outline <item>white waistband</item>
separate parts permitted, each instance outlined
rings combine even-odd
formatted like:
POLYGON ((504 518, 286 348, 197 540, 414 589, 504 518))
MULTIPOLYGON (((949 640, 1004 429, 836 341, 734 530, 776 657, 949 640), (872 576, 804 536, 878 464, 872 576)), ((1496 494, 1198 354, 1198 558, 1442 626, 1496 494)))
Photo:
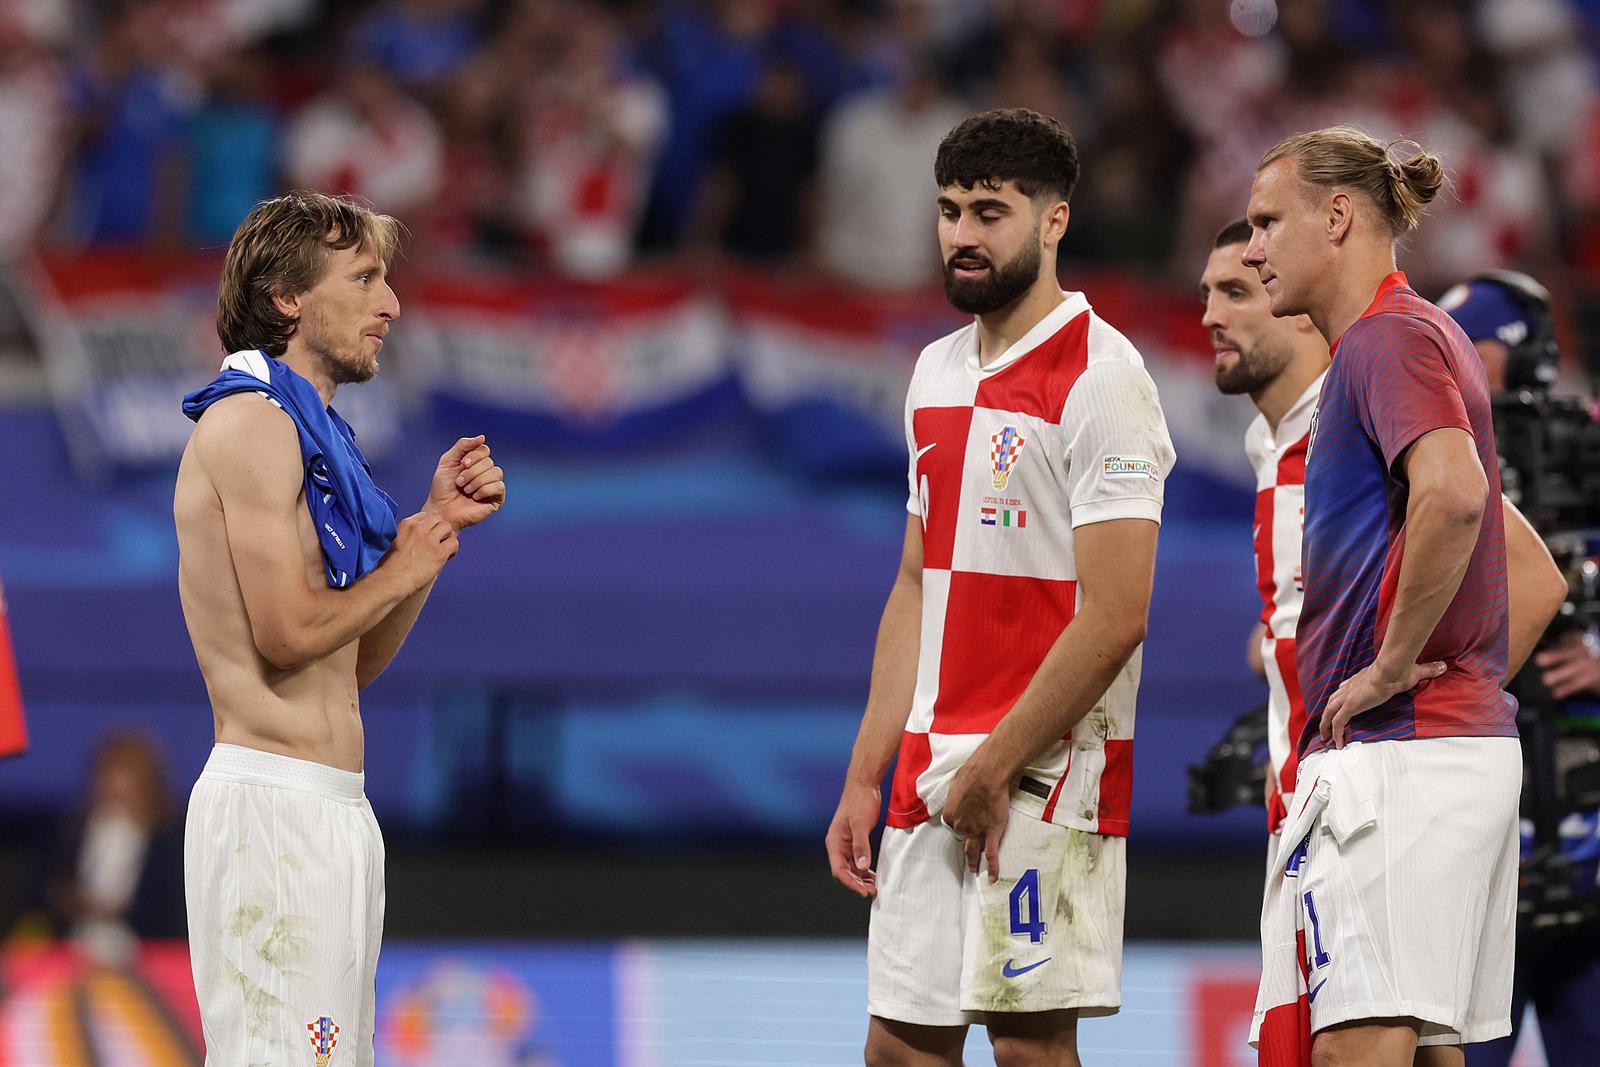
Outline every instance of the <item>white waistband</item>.
POLYGON ((218 743, 214 746, 200 777, 241 783, 295 789, 347 801, 358 801, 364 799, 364 773, 346 771, 319 763, 235 745, 218 743))

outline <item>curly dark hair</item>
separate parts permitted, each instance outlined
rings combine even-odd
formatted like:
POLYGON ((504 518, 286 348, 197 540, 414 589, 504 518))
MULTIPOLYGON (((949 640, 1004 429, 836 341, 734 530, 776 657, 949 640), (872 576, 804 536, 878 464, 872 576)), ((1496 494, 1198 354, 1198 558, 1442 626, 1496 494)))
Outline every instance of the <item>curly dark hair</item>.
POLYGON ((1026 108, 1005 108, 985 111, 964 120, 942 140, 935 158, 935 178, 940 188, 958 186, 967 191, 980 184, 992 190, 1009 180, 1029 199, 1048 194, 1062 201, 1069 200, 1079 173, 1077 147, 1070 132, 1057 120, 1026 108))

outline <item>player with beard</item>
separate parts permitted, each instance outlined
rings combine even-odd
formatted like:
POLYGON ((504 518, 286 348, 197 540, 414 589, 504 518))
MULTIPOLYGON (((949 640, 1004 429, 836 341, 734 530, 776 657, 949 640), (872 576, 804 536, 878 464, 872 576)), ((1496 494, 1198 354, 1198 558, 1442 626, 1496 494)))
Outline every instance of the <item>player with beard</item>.
POLYGON ((969 1024, 986 1024, 998 1064, 1077 1064, 1077 1020, 1118 1011, 1134 708, 1164 488, 1175 457, 1154 387, 1134 346, 1093 312, 1083 294, 1062 292, 1054 268, 1079 167, 1073 138, 1058 122, 1025 109, 976 114, 946 136, 935 158, 939 235, 948 299, 975 321, 924 349, 905 404, 910 496, 901 566, 880 623, 869 695, 827 847, 833 874, 846 888, 871 899, 867 1061, 874 1064, 959 1064, 969 1024), (869 837, 881 810, 880 785, 896 760, 881 856, 873 869, 869 837))
POLYGON ((1199 285, 1205 309, 1201 324, 1212 332, 1217 388, 1226 395, 1248 394, 1259 413, 1246 432, 1245 447, 1256 475, 1256 502, 1253 533, 1258 585, 1264 609, 1248 647, 1250 664, 1269 684, 1268 713, 1270 766, 1267 796, 1269 832, 1277 833, 1294 787, 1296 763, 1292 741, 1304 726, 1304 709, 1295 675, 1294 637, 1301 601, 1300 550, 1305 460, 1312 416, 1329 359, 1327 345, 1306 317, 1274 318, 1258 276, 1239 261, 1250 235, 1249 224, 1240 219, 1219 232, 1199 285))
MULTIPOLYGON (((1299 995, 1306 992, 1297 969, 1275 965, 1295 953, 1295 899, 1273 864, 1286 811, 1293 806, 1298 766, 1296 743, 1305 728, 1306 714, 1298 682, 1294 639, 1303 600, 1301 561, 1305 463, 1313 414, 1330 360, 1326 342, 1307 316, 1274 317, 1266 291, 1255 270, 1244 266, 1241 259, 1252 234, 1249 223, 1240 219, 1218 233, 1199 286, 1205 307, 1202 324, 1212 332, 1218 390, 1227 395, 1248 394, 1260 413, 1247 430, 1245 443, 1257 483, 1253 540, 1263 612, 1249 645, 1249 663, 1268 683, 1268 870, 1261 921, 1264 967, 1250 1039, 1261 1048, 1261 1064, 1290 1067, 1308 1058, 1310 1033, 1298 1013, 1299 995)), ((1507 678, 1521 666, 1565 594, 1564 580, 1540 537, 1509 501, 1503 501, 1509 589, 1510 646, 1507 678)))
POLYGON ((421 511, 398 521, 393 502, 376 487, 348 427, 330 405, 339 386, 371 379, 399 305, 386 279, 399 228, 393 219, 318 193, 296 193, 258 205, 241 224, 228 249, 219 291, 217 325, 227 357, 220 377, 185 399, 185 412, 197 422, 178 471, 174 508, 180 555, 178 585, 185 619, 212 705, 216 745, 191 797, 185 836, 185 873, 192 965, 210 1066, 325 1061, 337 1044, 351 1065, 373 1064, 374 981, 384 903, 383 844, 364 794, 364 745, 358 693, 384 670, 411 629, 443 565, 456 554, 458 532, 492 515, 504 502, 504 478, 482 437, 461 439, 441 457, 421 511))

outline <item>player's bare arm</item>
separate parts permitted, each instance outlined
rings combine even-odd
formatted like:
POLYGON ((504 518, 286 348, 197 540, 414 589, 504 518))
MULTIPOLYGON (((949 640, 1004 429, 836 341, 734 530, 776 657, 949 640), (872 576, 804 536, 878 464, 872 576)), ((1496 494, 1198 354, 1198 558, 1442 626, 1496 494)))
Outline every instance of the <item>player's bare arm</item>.
POLYGON ((1559 700, 1581 695, 1600 696, 1600 646, 1590 634, 1572 633, 1552 647, 1538 653, 1535 660, 1541 671, 1541 680, 1555 698, 1559 700))
POLYGON ((1245 656, 1245 662, 1250 671, 1258 678, 1265 679, 1266 675, 1261 649, 1261 644, 1266 632, 1266 624, 1258 622, 1251 629, 1247 642, 1245 656))
POLYGON ((922 599, 923 540, 919 517, 908 517, 900 567, 880 621, 867 704, 853 749, 839 804, 825 839, 832 875, 847 888, 867 898, 877 892, 869 838, 881 811, 881 783, 895 755, 908 720, 915 688, 920 642, 922 599))
POLYGON ((998 879, 997 857, 1008 814, 1012 782, 1030 760, 1069 732, 1094 708, 1144 639, 1152 590, 1159 525, 1147 519, 1127 518, 1079 526, 1072 535, 1082 604, 1048 653, 1021 697, 957 774, 944 807, 944 820, 966 839, 968 866, 976 873, 984 856, 991 881, 998 879))
POLYGON ((1408 447, 1399 462, 1409 488, 1405 521, 1406 544, 1389 624, 1374 662, 1341 684, 1329 699, 1321 720, 1320 733, 1337 748, 1343 747, 1346 726, 1352 717, 1445 672, 1446 663, 1419 664, 1416 659, 1458 591, 1469 565, 1487 503, 1488 485, 1472 436, 1462 429, 1447 427, 1426 432, 1408 447))
POLYGON ((1522 513, 1508 500, 1502 501, 1506 548, 1508 596, 1508 668, 1501 684, 1507 682, 1519 672, 1539 639, 1567 596, 1567 583, 1543 541, 1522 513))
MULTIPOLYGON (((456 532, 482 521, 502 507, 505 497, 504 471, 494 462, 484 436, 459 439, 439 460, 421 514, 442 518, 456 532)), ((432 588, 431 581, 399 604, 361 638, 356 668, 358 687, 364 688, 377 678, 399 651, 424 606, 432 588)))
POLYGON ((334 653, 361 637, 407 598, 430 583, 456 551, 456 534, 443 519, 418 514, 402 521, 393 547, 378 568, 345 591, 314 585, 298 529, 305 507, 301 496, 304 474, 296 432, 290 419, 264 398, 246 394, 218 401, 199 423, 194 441, 197 459, 209 476, 221 502, 228 543, 256 651, 278 670, 292 671, 334 653))

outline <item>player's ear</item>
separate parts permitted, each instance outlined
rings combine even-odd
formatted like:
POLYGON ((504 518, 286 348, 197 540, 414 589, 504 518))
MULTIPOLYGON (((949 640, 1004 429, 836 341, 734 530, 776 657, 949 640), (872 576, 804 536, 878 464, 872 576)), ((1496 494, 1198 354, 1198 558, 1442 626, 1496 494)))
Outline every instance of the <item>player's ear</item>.
POLYGON ((1329 197, 1327 204, 1326 223, 1327 233, 1331 242, 1335 244, 1342 242, 1349 232, 1354 220, 1354 204, 1349 192, 1335 189, 1329 197))
POLYGON ((1070 208, 1066 201, 1057 201, 1045 210, 1041 226, 1041 233, 1046 246, 1057 245, 1063 238, 1070 220, 1070 208))
POLYGON ((302 294, 285 295, 275 292, 272 297, 274 305, 280 314, 290 318, 299 318, 302 294))

